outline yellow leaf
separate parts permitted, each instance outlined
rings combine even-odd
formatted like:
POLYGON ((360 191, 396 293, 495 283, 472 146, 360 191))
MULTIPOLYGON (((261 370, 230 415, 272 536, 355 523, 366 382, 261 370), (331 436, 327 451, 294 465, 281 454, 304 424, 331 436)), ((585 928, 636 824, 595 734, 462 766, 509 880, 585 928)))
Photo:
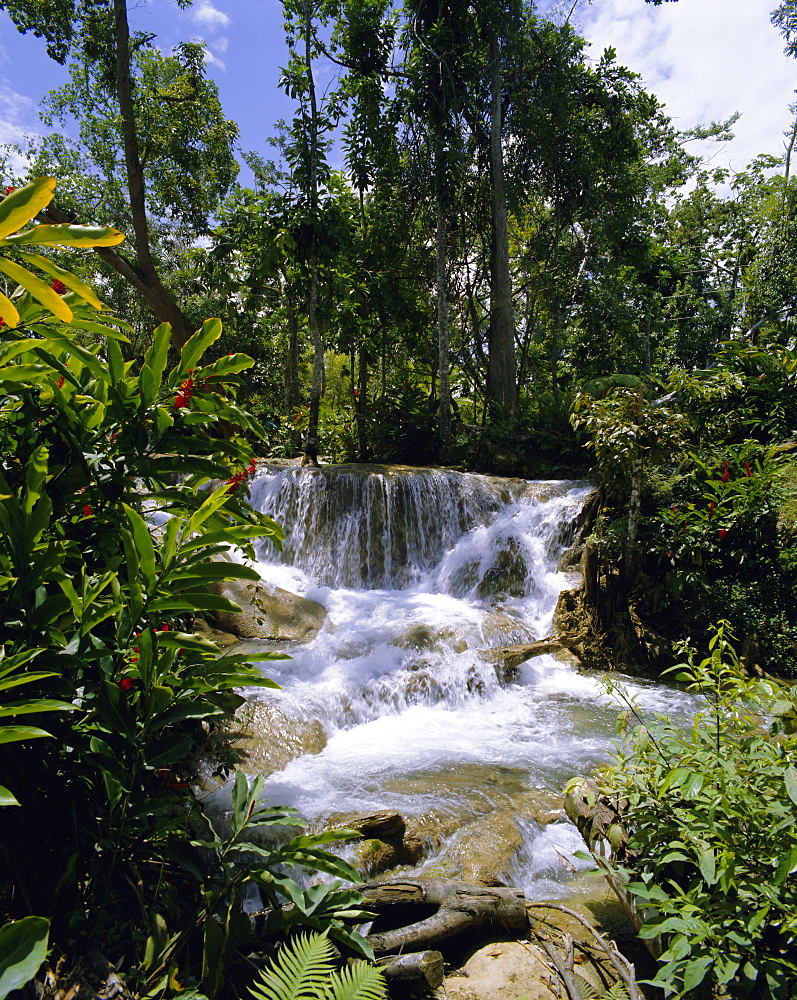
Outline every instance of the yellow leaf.
POLYGON ((51 177, 41 177, 35 179, 25 186, 6 196, 0 203, 0 240, 18 231, 22 226, 33 218, 51 201, 56 185, 56 179, 51 177))
POLYGON ((39 278, 26 269, 0 255, 0 269, 25 289, 50 312, 63 322, 68 323, 72 320, 72 312, 60 296, 39 278))
POLYGON ((58 266, 48 259, 38 254, 28 253, 20 251, 20 255, 26 262, 39 268, 54 278, 59 280, 96 309, 100 310, 104 307, 91 287, 83 282, 70 272, 58 266))
POLYGON ((54 224, 52 225, 38 225, 33 228, 9 237, 1 242, 0 245, 16 245, 40 244, 86 248, 117 245, 125 239, 124 235, 114 228, 108 227, 65 224, 54 224))
POLYGON ((4 294, 0 292, 0 315, 4 321, 5 325, 9 327, 15 327, 19 322, 19 314, 13 303, 4 294))

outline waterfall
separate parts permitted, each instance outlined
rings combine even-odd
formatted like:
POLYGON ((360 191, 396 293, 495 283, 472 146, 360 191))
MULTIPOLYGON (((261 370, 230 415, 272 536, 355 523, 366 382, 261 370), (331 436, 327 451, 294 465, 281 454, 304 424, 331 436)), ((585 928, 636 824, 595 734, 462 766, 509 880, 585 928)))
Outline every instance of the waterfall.
MULTIPOLYGON (((546 654, 526 663, 515 677, 503 677, 484 650, 548 636, 560 591, 577 584, 577 575, 560 570, 561 558, 574 539, 576 518, 591 487, 585 483, 503 480, 449 471, 388 467, 347 466, 316 469, 274 468, 260 471, 249 489, 252 503, 283 526, 287 538, 281 553, 267 542, 259 552, 258 568, 265 579, 320 602, 328 609, 328 621, 313 640, 286 648, 292 659, 265 663, 264 670, 282 686, 252 702, 257 764, 270 772, 266 792, 273 801, 296 806, 310 821, 338 822, 349 813, 396 808, 428 849, 422 869, 467 879, 470 857, 485 840, 509 845, 494 872, 534 892, 557 896, 568 873, 558 862, 560 852, 571 854, 578 839, 569 823, 541 821, 536 796, 556 794, 572 775, 588 772, 603 759, 613 734, 616 709, 604 695, 598 678, 579 672, 573 662, 546 654)), ((637 682, 632 689, 641 706, 679 711, 681 693, 637 682)))

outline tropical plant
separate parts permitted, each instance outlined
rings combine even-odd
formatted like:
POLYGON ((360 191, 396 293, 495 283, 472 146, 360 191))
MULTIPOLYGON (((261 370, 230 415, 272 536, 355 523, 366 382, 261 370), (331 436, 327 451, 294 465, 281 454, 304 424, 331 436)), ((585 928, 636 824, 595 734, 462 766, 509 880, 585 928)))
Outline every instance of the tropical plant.
MULTIPOLYGON (((0 779, 6 808, 0 838, 7 864, 0 882, 2 909, 13 918, 31 910, 49 917, 58 946, 68 953, 94 947, 128 954, 128 983, 173 991, 178 973, 184 982, 202 982, 208 996, 216 994, 245 931, 239 888, 248 881, 261 886, 274 912, 272 925, 302 921, 281 908, 290 897, 312 927, 326 928, 366 953, 368 947, 347 925, 360 920, 359 893, 332 885, 322 891, 300 890, 283 866, 303 865, 356 881, 352 868, 320 848, 354 831, 301 835, 268 850, 251 841, 249 833, 298 819, 289 812, 259 807, 263 780, 249 787, 242 773, 233 784, 233 834, 216 832, 194 794, 204 748, 215 726, 232 719, 243 701, 236 688, 273 685, 256 664, 280 654, 226 654, 193 631, 194 614, 238 608, 210 589, 221 580, 258 580, 255 570, 228 557, 233 548, 253 559, 253 539, 281 540, 279 526, 244 502, 245 482, 256 466, 251 448, 230 426, 262 439, 264 429, 233 401, 239 374, 254 362, 238 353, 202 365, 203 354, 222 334, 219 320, 209 320, 175 353, 166 323, 158 328, 143 359, 124 361, 125 324, 98 310, 93 293, 76 288, 65 297, 70 319, 49 310, 49 298, 25 273, 6 299, 15 309, 0 333, 0 617, 3 639, 0 666, 0 714, 0 779), (21 685, 30 693, 26 701, 10 700, 21 685)), ((53 190, 48 181, 14 193, 15 225, 53 190)), ((0 205, 0 223, 12 217, 7 200, 0 205)))
POLYGON ((381 973, 364 962, 358 961, 340 970, 336 970, 334 949, 326 934, 313 933, 295 938, 285 944, 267 969, 260 973, 257 981, 249 991, 254 1000, 384 1000, 388 995, 381 973))
POLYGON ((690 649, 687 661, 671 669, 676 679, 705 699, 690 728, 665 718, 643 719, 631 700, 620 723, 627 736, 599 781, 601 793, 622 806, 632 860, 626 865, 610 865, 645 917, 642 938, 664 938, 660 969, 652 983, 679 997, 710 997, 720 988, 730 997, 756 996, 770 1000, 787 1000, 797 988, 797 741, 794 724, 797 703, 791 693, 770 682, 749 678, 741 668, 726 625, 721 621, 709 641, 709 655, 699 661, 690 649), (639 724, 626 732, 631 717, 639 724))

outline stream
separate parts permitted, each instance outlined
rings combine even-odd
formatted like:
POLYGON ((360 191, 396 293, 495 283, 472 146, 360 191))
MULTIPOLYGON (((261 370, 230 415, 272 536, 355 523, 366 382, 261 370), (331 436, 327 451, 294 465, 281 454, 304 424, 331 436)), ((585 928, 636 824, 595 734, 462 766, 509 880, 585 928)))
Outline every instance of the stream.
MULTIPOLYGON (((606 696, 598 674, 579 671, 573 660, 545 654, 523 664, 515 675, 504 677, 478 652, 490 647, 531 641, 549 635, 559 593, 579 583, 577 572, 560 570, 560 562, 575 537, 577 516, 592 486, 583 482, 506 480, 442 470, 371 466, 262 468, 250 484, 251 503, 283 525, 287 538, 281 554, 265 541, 258 552, 257 569, 267 581, 323 604, 329 615, 319 634, 307 643, 281 645, 293 659, 263 663, 263 671, 281 685, 282 691, 252 692, 254 722, 276 709, 283 722, 278 741, 290 746, 294 730, 312 736, 310 753, 298 738, 293 760, 282 760, 267 778, 266 795, 272 802, 295 806, 310 823, 344 822, 347 814, 399 810, 423 851, 401 870, 446 877, 502 881, 524 889, 529 898, 558 898, 567 893, 573 870, 584 866, 572 853, 584 847, 573 825, 550 812, 550 801, 568 779, 603 763, 614 736, 618 706, 606 696)), ((644 712, 685 713, 689 697, 674 689, 629 678, 626 685, 644 712)), ((261 735, 265 744, 276 740, 271 730, 261 735)))

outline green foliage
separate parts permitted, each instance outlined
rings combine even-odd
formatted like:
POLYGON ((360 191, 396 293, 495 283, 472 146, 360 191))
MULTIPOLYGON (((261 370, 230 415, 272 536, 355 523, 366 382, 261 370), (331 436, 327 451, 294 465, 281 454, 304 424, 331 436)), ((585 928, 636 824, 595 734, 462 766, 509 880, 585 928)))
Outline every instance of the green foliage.
POLYGON ((9 993, 22 987, 33 978, 46 957, 48 946, 49 921, 41 917, 30 916, 11 922, 0 927, 0 1000, 4 1000, 9 993))
MULTIPOLYGON (((217 723, 229 723, 244 700, 235 689, 272 685, 256 664, 283 654, 226 652, 192 631, 196 612, 240 609, 212 588, 226 579, 258 580, 256 571, 228 557, 233 548, 254 559, 254 539, 282 540, 278 525, 246 504, 241 485, 254 468, 253 452, 240 436, 220 433, 223 423, 262 437, 263 428, 235 402, 236 387, 252 359, 238 353, 203 361, 222 333, 220 320, 208 319, 177 354, 171 350, 169 326, 159 326, 142 358, 124 361, 125 324, 96 310, 90 295, 68 292, 69 322, 24 286, 8 294, 19 319, 3 326, 0 341, 0 619, 0 802, 5 808, 0 841, 7 863, 0 885, 0 904, 11 917, 32 910, 49 916, 61 949, 94 947, 127 955, 129 984, 153 990, 172 989, 176 974, 215 996, 248 929, 239 894, 247 882, 265 891, 276 932, 299 923, 329 932, 364 954, 369 947, 349 926, 361 920, 360 894, 335 884, 301 891, 288 872, 303 865, 353 882, 357 873, 322 846, 357 834, 349 830, 297 836, 268 850, 250 838, 284 824, 303 825, 291 812, 259 806, 264 782, 237 775, 233 786, 231 832, 215 830, 192 791, 203 747, 217 723), (199 939, 203 970, 190 964, 199 939)), ((36 194, 43 186, 35 183, 11 207, 36 194)))
POLYGON ((575 429, 584 431, 589 435, 587 446, 594 451, 600 471, 607 482, 618 485, 625 484, 631 480, 638 463, 646 461, 655 462, 671 456, 682 444, 685 425, 685 416, 662 405, 652 404, 646 401, 640 389, 617 387, 601 398, 596 399, 584 393, 578 394, 573 402, 571 420, 575 429))
POLYGON ((638 852, 628 867, 614 869, 646 918, 641 937, 664 937, 665 946, 655 984, 680 996, 707 997, 723 986, 732 997, 750 996, 786 1000, 797 987, 797 773, 794 766, 796 701, 791 692, 745 676, 731 643, 726 623, 719 623, 709 642, 709 656, 699 661, 690 649, 687 662, 674 667, 675 678, 706 699, 688 730, 662 717, 640 723, 617 749, 612 765, 601 777, 601 792, 623 803, 630 850, 638 852))
POLYGON ((250 993, 255 1000, 384 1000, 388 996, 383 977, 379 971, 360 961, 339 971, 335 970, 334 949, 325 934, 314 933, 296 938, 283 946, 269 968, 261 973, 250 993))

